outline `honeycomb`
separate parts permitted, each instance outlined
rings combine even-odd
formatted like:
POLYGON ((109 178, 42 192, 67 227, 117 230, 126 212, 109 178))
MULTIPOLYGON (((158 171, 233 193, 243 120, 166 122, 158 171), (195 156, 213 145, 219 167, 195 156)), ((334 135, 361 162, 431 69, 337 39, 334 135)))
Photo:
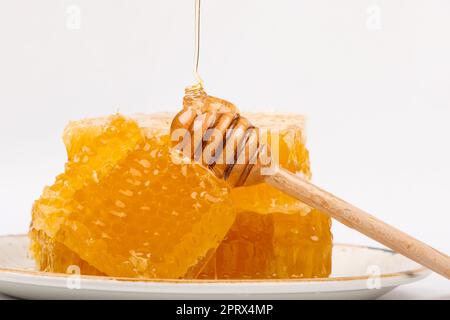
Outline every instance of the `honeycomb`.
MULTIPOLYGON (((272 187, 264 184, 234 188, 231 193, 234 205, 237 212, 237 217, 235 222, 217 250, 215 255, 205 267, 199 277, 203 279, 259 279, 282 278, 308 278, 327 277, 331 271, 331 252, 332 248, 331 221, 329 217, 317 210, 313 210, 299 201, 286 195, 272 187)), ((267 140, 270 144, 271 139, 278 139, 279 154, 278 159, 280 166, 292 172, 307 178, 311 177, 309 161, 309 154, 305 146, 303 123, 303 117, 292 115, 285 116, 268 114, 251 114, 247 117, 258 127, 262 129, 262 134, 270 135, 267 140)))
MULTIPOLYGON (((202 279, 301 278, 327 277, 331 269, 331 245, 330 218, 265 184, 231 189, 201 166, 186 162, 169 148, 168 131, 172 117, 169 113, 127 118, 118 115, 107 118, 91 119, 71 123, 65 130, 64 137, 68 158, 65 172, 58 177, 54 185, 46 189, 34 206, 30 237, 32 241, 31 250, 41 271, 64 272, 72 265, 78 266, 82 274, 150 278, 198 278, 202 279), (174 159, 182 163, 173 164, 174 159)), ((279 116, 271 114, 246 114, 258 127, 279 129, 280 165, 292 172, 310 178, 309 157, 304 141, 303 118, 298 116, 279 116)))
POLYGON ((99 133, 95 135, 86 133, 86 139, 76 135, 77 140, 68 150, 68 161, 65 167, 65 172, 57 177, 55 183, 50 187, 45 188, 40 200, 35 203, 32 212, 32 225, 38 230, 45 230, 49 237, 54 238, 65 218, 70 212, 68 205, 71 202, 75 193, 91 184, 94 184, 107 175, 118 162, 130 152, 143 137, 141 131, 135 121, 118 116, 112 116, 103 127, 90 122, 86 124, 72 125, 79 130, 85 130, 89 133, 99 133), (79 149, 73 150, 76 143, 82 143, 86 141, 79 149))
POLYGON ((67 263, 67 256, 54 253, 51 247, 56 243, 59 250, 69 249, 75 256, 74 265, 84 260, 89 266, 82 265, 82 273, 92 274, 91 266, 100 272, 110 276, 145 278, 176 278, 196 276, 198 261, 204 261, 215 250, 235 219, 230 193, 226 184, 200 165, 187 161, 169 148, 170 142, 167 134, 141 127, 146 123, 115 116, 105 121, 74 125, 65 132, 65 140, 69 157, 65 173, 59 176, 55 184, 45 190, 43 196, 34 204, 33 219, 30 234, 32 241, 31 249, 41 270, 63 271, 67 263), (45 238, 38 235, 44 232, 45 238))
POLYGON ((312 210, 306 215, 297 212, 262 214, 251 212, 242 212, 238 213, 236 220, 231 229, 217 250, 215 255, 206 266, 199 275, 199 279, 273 279, 304 278, 321 278, 329 276, 331 269, 331 261, 332 239, 330 231, 330 220, 317 210, 312 210))

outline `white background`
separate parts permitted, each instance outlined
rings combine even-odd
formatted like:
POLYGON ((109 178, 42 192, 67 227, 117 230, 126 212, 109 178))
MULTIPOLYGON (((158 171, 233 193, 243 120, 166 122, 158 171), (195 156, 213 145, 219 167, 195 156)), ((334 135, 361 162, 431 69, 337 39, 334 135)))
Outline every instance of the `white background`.
MULTIPOLYGON (((296 112, 308 115, 308 136, 315 182, 321 186, 445 252, 450 253, 450 165, 449 137, 450 130, 450 1, 446 0, 204 0, 201 71, 209 93, 234 101, 242 110, 296 112)), ((60 137, 65 125, 71 120, 120 112, 127 114, 139 112, 172 111, 179 109, 184 87, 192 83, 193 21, 193 0, 77 0, 67 1, 45 0, 0 0, 0 234, 25 233, 28 227, 32 202, 63 168, 65 153, 60 137)), ((335 241, 377 245, 363 236, 336 223, 334 227, 335 241)), ((434 280, 443 286, 435 294, 450 293, 449 282, 434 280)))

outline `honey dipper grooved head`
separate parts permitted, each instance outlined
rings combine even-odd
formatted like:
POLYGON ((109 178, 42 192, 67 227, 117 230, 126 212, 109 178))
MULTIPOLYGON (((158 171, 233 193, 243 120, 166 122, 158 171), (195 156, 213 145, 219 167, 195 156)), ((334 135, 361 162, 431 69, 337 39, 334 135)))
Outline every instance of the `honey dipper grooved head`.
POLYGON ((246 118, 241 116, 235 106, 230 102, 217 98, 209 96, 201 89, 193 92, 188 92, 184 98, 184 108, 174 118, 171 125, 171 138, 175 149, 182 151, 184 155, 206 166, 218 177, 225 180, 233 187, 251 183, 258 183, 262 181, 259 172, 260 167, 259 154, 263 151, 267 152, 268 146, 260 143, 258 130, 246 118))

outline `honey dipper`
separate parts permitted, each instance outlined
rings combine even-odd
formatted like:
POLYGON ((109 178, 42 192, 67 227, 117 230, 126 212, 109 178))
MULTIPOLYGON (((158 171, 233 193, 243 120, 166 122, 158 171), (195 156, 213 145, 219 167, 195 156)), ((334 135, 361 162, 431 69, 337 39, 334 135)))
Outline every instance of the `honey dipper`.
POLYGON ((233 104, 224 100, 208 96, 199 85, 186 89, 186 93, 183 110, 176 115, 171 126, 172 138, 177 149, 181 150, 190 157, 208 167, 219 178, 226 180, 231 187, 255 184, 264 182, 312 207, 321 211, 347 226, 360 232, 399 253, 436 272, 450 280, 450 257, 405 233, 395 228, 298 176, 287 171, 275 165, 271 162, 262 162, 260 158, 263 153, 268 155, 271 160, 269 143, 260 142, 258 131, 251 124, 249 120, 241 116, 233 104), (269 172, 264 174, 264 168, 269 172))

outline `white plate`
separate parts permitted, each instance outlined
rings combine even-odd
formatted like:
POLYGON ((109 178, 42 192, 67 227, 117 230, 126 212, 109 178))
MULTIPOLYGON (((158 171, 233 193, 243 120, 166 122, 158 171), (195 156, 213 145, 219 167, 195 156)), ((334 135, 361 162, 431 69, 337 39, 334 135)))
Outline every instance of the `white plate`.
POLYGON ((430 272, 414 262, 400 255, 388 250, 350 245, 335 244, 333 252, 333 275, 326 279, 309 279, 264 281, 260 280, 232 281, 142 280, 87 276, 73 276, 35 271, 34 264, 28 257, 28 240, 26 236, 0 236, 0 292, 15 297, 30 299, 200 299, 361 299, 371 299, 379 297, 398 286, 410 283, 425 278, 430 272))

